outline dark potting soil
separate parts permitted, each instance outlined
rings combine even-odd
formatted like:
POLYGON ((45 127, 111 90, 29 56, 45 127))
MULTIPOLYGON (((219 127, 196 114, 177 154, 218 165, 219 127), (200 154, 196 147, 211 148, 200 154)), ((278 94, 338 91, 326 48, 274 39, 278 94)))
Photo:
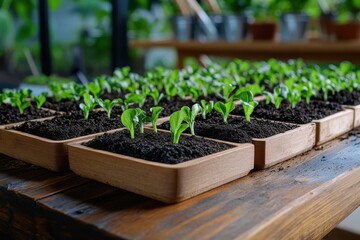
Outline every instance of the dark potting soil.
MULTIPOLYGON (((289 124, 278 122, 274 122, 269 120, 259 119, 251 119, 250 123, 246 122, 244 117, 237 117, 229 116, 227 125, 224 123, 222 117, 217 113, 210 113, 205 120, 202 117, 198 116, 195 122, 195 134, 200 136, 234 142, 241 143, 250 143, 253 138, 266 138, 298 127, 297 125, 289 124)), ((158 127, 166 130, 170 128, 169 122, 165 122, 158 127)), ((189 128, 185 131, 189 134, 189 128)))
POLYGON ((120 92, 114 91, 112 92, 107 92, 103 93, 100 97, 102 99, 109 99, 111 100, 119 98, 124 99, 126 94, 128 94, 128 92, 120 92))
POLYGON ((88 121, 83 118, 82 112, 76 111, 78 112, 73 112, 63 115, 57 116, 53 119, 40 122, 26 122, 19 126, 14 128, 16 130, 32 134, 38 136, 53 140, 64 140, 87 135, 110 130, 122 127, 119 114, 114 111, 110 119, 107 118, 106 113, 101 111, 97 112, 95 111, 91 112, 88 121))
MULTIPOLYGON (((169 100, 167 99, 163 99, 159 102, 159 106, 160 106, 164 108, 160 115, 160 117, 164 117, 169 116, 174 112, 180 110, 183 106, 187 106, 191 107, 194 103, 192 100, 188 99, 183 99, 179 97, 175 97, 169 100)), ((146 111, 147 115, 151 115, 150 108, 154 107, 154 105, 153 101, 146 101, 142 109, 146 111)))
MULTIPOLYGON (((253 117, 273 120, 286 122, 300 124, 304 124, 312 122, 310 121, 321 119, 341 111, 343 110, 340 104, 332 102, 326 102, 313 100, 308 105, 304 100, 297 104, 295 108, 291 108, 289 102, 283 101, 279 109, 276 109, 273 104, 267 104, 263 101, 259 102, 259 105, 255 109, 252 115, 253 117)), ((238 115, 243 115, 243 111, 241 106, 237 106, 231 114, 238 115)))
POLYGON ((37 109, 37 107, 33 106, 28 107, 30 108, 25 109, 23 114, 20 114, 19 109, 15 108, 8 104, 4 104, 0 105, 0 125, 2 125, 20 122, 35 119, 47 117, 55 115, 55 114, 49 111, 41 109, 37 109))
POLYGON ((47 97, 47 99, 43 106, 45 108, 51 109, 57 111, 67 112, 74 111, 80 111, 79 104, 83 102, 82 100, 65 100, 65 99, 58 102, 52 97, 47 97))
MULTIPOLYGON (((353 106, 358 105, 360 104, 360 91, 355 91, 355 90, 351 92, 343 90, 339 91, 334 94, 329 94, 328 99, 329 102, 334 102, 338 103, 342 105, 349 105, 353 106)), ((322 94, 318 94, 321 95, 315 99, 322 100, 324 99, 321 97, 322 95, 322 94)))
POLYGON ((144 134, 136 133, 134 139, 130 139, 130 133, 126 130, 99 136, 89 142, 88 142, 83 145, 93 148, 107 151, 156 162, 171 164, 175 164, 205 156, 232 148, 232 146, 198 137, 185 136, 181 136, 178 144, 173 144, 169 133, 157 132, 159 133, 149 132, 145 132, 144 134))

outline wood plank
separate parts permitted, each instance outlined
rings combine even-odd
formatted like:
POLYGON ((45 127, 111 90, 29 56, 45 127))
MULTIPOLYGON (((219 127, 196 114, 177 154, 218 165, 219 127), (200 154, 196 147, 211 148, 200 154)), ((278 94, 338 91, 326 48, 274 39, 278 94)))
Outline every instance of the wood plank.
POLYGON ((234 238, 249 239, 279 239, 303 238, 307 239, 320 238, 330 231, 334 226, 360 204, 360 129, 350 133, 350 137, 335 140, 292 159, 262 171, 253 171, 250 175, 175 205, 169 205, 99 183, 89 182, 68 188, 68 183, 63 190, 53 191, 61 187, 54 183, 62 180, 71 181, 71 176, 51 173, 45 169, 43 173, 39 167, 31 170, 36 173, 25 172, 29 165, 19 164, 9 165, 8 169, 1 164, 10 160, 0 154, 0 173, 8 172, 2 176, 10 175, 11 180, 17 183, 10 188, 0 184, 0 232, 22 239, 37 238, 77 239, 86 237, 92 239, 113 238, 138 239, 150 238, 165 239, 210 239, 230 239, 234 238), (36 185, 43 181, 47 183, 50 190, 46 191, 39 185, 38 193, 36 185), (39 198, 39 192, 53 192, 47 197, 39 198), (26 190, 29 180, 33 184, 29 191, 26 190))
POLYGON ((175 48, 178 52, 178 62, 179 66, 183 66, 180 60, 186 57, 194 57, 198 58, 202 54, 221 56, 236 58, 241 58, 255 60, 266 60, 270 58, 274 58, 286 60, 296 58, 301 58, 305 60, 328 62, 338 62, 346 60, 356 63, 360 63, 360 58, 358 57, 360 53, 360 45, 359 41, 351 41, 344 44, 343 42, 321 41, 314 41, 294 43, 285 43, 274 41, 252 41, 230 42, 219 41, 213 42, 199 42, 195 41, 181 42, 171 39, 167 40, 153 41, 130 41, 130 47, 137 48, 151 48, 156 47, 175 48))
MULTIPOLYGON (((352 196, 355 189, 360 189, 357 178, 360 167, 360 153, 356 150, 360 143, 360 139, 353 137, 344 141, 335 140, 339 143, 333 147, 334 142, 273 167, 266 171, 257 171, 246 177, 210 191, 190 200, 174 205, 168 205, 134 195, 126 192, 112 195, 111 199, 106 198, 96 201, 86 201, 68 212, 74 212, 85 207, 91 207, 81 214, 73 217, 88 224, 92 224, 106 231, 123 238, 131 239, 154 238, 168 238, 172 237, 188 239, 209 238, 224 239, 238 237, 247 237, 257 239, 257 234, 268 234, 268 228, 260 226, 266 222, 274 223, 279 229, 269 239, 280 239, 284 236, 289 237, 299 236, 299 232, 290 229, 296 229, 299 223, 308 222, 305 233, 309 238, 322 236, 329 231, 355 207, 360 204, 359 194, 352 196), (279 220, 292 215, 297 216, 292 225, 277 226, 279 220), (323 214, 332 220, 319 230, 318 225, 324 221, 323 214), (309 201, 309 211, 305 214, 300 211, 306 204, 305 200, 309 201), (341 194, 329 195, 339 188, 343 188, 341 194), (133 204, 123 200, 124 198, 137 199, 133 204), (327 198, 331 199, 333 204, 331 208, 326 207, 328 203, 327 198), (313 208, 321 206, 322 216, 313 208), (318 149, 330 147, 327 153, 318 149), (348 198, 350 202, 344 202, 344 197, 348 198), (259 229, 254 235, 254 229, 259 229), (320 203, 315 199, 321 199, 320 203), (339 210, 333 211, 334 207, 339 210)), ((39 201, 52 209, 52 204, 43 200, 39 201)))

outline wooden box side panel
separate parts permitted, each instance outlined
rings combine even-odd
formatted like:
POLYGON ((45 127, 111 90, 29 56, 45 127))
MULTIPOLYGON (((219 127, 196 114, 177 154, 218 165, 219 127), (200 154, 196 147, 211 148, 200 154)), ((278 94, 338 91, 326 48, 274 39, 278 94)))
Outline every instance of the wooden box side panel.
POLYGON ((4 154, 23 161, 42 167, 46 168, 53 171, 65 171, 69 169, 66 153, 63 143, 56 143, 43 141, 37 138, 34 138, 20 134, 14 131, 2 129, 0 129, 0 152, 4 154))
POLYGON ((348 109, 352 109, 354 112, 354 128, 356 128, 360 126, 360 105, 356 105, 358 106, 343 106, 348 109))
POLYGON ((314 121, 316 124, 316 144, 318 145, 322 144, 350 131, 353 128, 354 124, 354 110, 348 109, 330 116, 323 119, 314 121))
POLYGON ((114 155, 109 154, 105 154, 99 151, 77 145, 69 145, 69 157, 70 169, 78 175, 120 188, 126 190, 150 197, 161 201, 170 203, 175 201, 176 195, 176 188, 177 182, 176 169, 157 167, 159 166, 147 165, 126 159, 122 159, 114 155))
POLYGON ((295 156, 311 149, 315 144, 315 124, 306 124, 287 132, 280 134, 276 136, 261 140, 262 139, 254 139, 253 141, 255 145, 255 152, 259 152, 263 154, 257 154, 255 160, 255 166, 261 169, 269 167, 278 163, 289 159, 295 156), (266 142, 262 144, 256 144, 256 142, 266 142))
POLYGON ((239 147, 229 150, 223 153, 215 154, 212 156, 206 157, 207 159, 198 164, 183 168, 178 169, 177 193, 176 202, 184 200, 234 180, 247 175, 254 167, 254 146, 251 144, 244 144, 239 147))

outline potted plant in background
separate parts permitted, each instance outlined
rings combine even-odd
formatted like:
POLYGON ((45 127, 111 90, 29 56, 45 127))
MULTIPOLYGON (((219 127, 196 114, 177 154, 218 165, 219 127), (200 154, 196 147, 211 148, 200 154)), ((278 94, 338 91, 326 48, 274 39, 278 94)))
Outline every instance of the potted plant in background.
POLYGON ((239 41, 246 38, 248 30, 248 23, 250 20, 249 11, 251 7, 252 0, 223 0, 218 2, 223 10, 224 9, 225 14, 223 19, 224 27, 225 39, 230 42, 234 42, 239 41))
POLYGON ((306 6, 309 2, 309 0, 296 1, 292 0, 281 0, 276 3, 278 9, 282 12, 280 18, 280 35, 281 41, 285 42, 289 42, 304 41, 306 37, 307 32, 309 23, 309 16, 304 10, 306 6))
POLYGON ((334 29, 335 35, 337 40, 356 40, 360 39, 360 0, 343 0, 338 3, 338 7, 339 11, 337 23, 335 24, 334 29))
POLYGON ((254 21, 249 24, 249 31, 251 35, 253 40, 274 40, 276 34, 277 26, 275 19, 274 13, 275 1, 269 0, 263 0, 265 1, 258 0, 254 0, 253 3, 252 12, 254 17, 254 21))
POLYGON ((334 36, 334 25, 336 21, 337 17, 337 0, 317 0, 317 2, 319 6, 321 12, 319 18, 319 26, 320 38, 323 39, 332 39, 334 36))

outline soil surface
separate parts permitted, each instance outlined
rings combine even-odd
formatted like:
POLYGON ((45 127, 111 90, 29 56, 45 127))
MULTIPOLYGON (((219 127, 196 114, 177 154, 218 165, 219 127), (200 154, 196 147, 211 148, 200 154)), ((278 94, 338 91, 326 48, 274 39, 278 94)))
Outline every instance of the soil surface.
MULTIPOLYGON (((180 110, 183 106, 187 106, 191 107, 194 103, 192 100, 188 99, 183 99, 179 97, 175 97, 171 99, 170 100, 164 99, 163 99, 159 102, 159 106, 163 107, 164 108, 159 117, 164 117, 169 116, 174 112, 180 110)), ((149 116, 151 115, 150 108, 154 107, 153 101, 152 100, 150 101, 146 101, 143 107, 142 108, 149 116)))
MULTIPOLYGON (((243 117, 237 117, 229 116, 228 120, 228 124, 224 124, 222 117, 217 113, 212 113, 208 115, 206 120, 202 119, 202 117, 198 116, 195 122, 195 134, 201 136, 233 142, 240 143, 250 143, 252 140, 252 138, 266 138, 298 127, 297 125, 275 122, 269 120, 259 119, 251 119, 251 123, 247 123, 243 117)), ((165 122, 158 127, 164 129, 169 129, 169 123, 165 122)), ((189 128, 185 131, 189 134, 189 128)))
POLYGON ((125 91, 120 92, 115 91, 111 92, 106 92, 101 95, 100 98, 104 100, 105 99, 109 99, 111 100, 119 98, 124 99, 126 94, 128 94, 128 92, 123 92, 125 91))
MULTIPOLYGON (((291 108, 289 102, 283 101, 279 109, 276 109, 273 104, 266 104, 265 101, 261 101, 254 111, 252 117, 281 121, 299 124, 304 124, 309 123, 313 120, 318 120, 341 111, 343 110, 340 104, 332 102, 315 101, 315 100, 307 104, 303 101, 297 104, 295 108, 291 108)), ((235 110, 231 114, 243 116, 243 111, 241 106, 237 106, 235 110)))
POLYGON ((25 110, 23 114, 20 114, 19 109, 15 108, 8 104, 3 104, 1 105, 0 106, 0 125, 3 125, 7 124, 20 122, 35 119, 47 117, 52 116, 56 115, 55 114, 46 110, 41 109, 37 109, 37 107, 33 106, 31 106, 25 110))
MULTIPOLYGON (((360 104, 360 91, 355 91, 351 92, 343 90, 339 91, 334 94, 330 94, 328 97, 328 101, 330 102, 334 102, 338 103, 342 105, 349 105, 353 106, 358 105, 360 104)), ((315 99, 322 100, 324 99, 321 97, 323 95, 321 93, 320 96, 315 99)))
POLYGON ((78 112, 73 112, 53 118, 53 119, 40 122, 27 122, 13 129, 31 134, 53 140, 64 140, 78 137, 105 131, 122 127, 120 119, 119 112, 114 111, 110 119, 107 118, 106 113, 101 111, 97 112, 95 111, 91 112, 88 121, 83 118, 82 112, 76 111, 78 112))
POLYGON ((218 152, 232 148, 232 146, 226 144, 204 139, 199 137, 181 136, 178 144, 173 144, 169 133, 157 132, 159 133, 145 132, 144 134, 136 133, 134 139, 130 139, 130 133, 126 130, 124 131, 118 131, 114 133, 106 134, 97 137, 93 140, 84 144, 86 146, 93 148, 107 151, 156 162, 171 164, 175 164, 205 156, 218 152))
POLYGON ((58 102, 52 97, 47 97, 47 99, 43 106, 45 108, 51 109, 57 111, 67 112, 74 111, 80 111, 79 104, 83 102, 82 100, 62 100, 58 102))

